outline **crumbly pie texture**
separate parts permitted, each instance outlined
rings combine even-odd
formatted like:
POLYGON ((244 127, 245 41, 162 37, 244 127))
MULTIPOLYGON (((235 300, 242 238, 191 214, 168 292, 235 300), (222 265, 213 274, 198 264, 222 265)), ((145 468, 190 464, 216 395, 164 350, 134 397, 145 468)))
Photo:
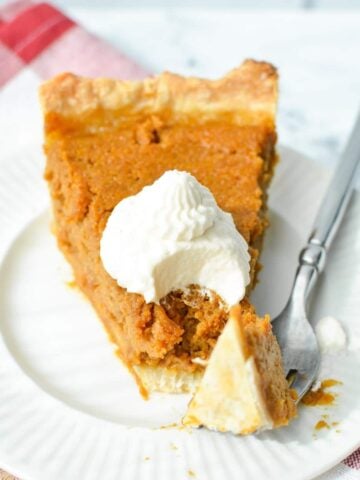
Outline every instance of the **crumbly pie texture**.
MULTIPOLYGON (((61 168, 56 169, 56 161, 70 163, 61 150, 62 137, 76 135, 80 131, 89 135, 95 135, 108 129, 119 128, 126 122, 136 122, 141 118, 150 118, 155 127, 161 117, 160 125, 167 122, 172 125, 187 123, 235 125, 241 127, 265 127, 274 131, 277 96, 277 74, 275 69, 267 63, 248 60, 221 79, 213 81, 195 78, 186 78, 166 72, 156 77, 139 82, 126 82, 102 78, 88 79, 65 73, 43 84, 40 90, 40 98, 45 119, 46 142, 45 147, 48 157, 47 177, 54 203, 55 217, 55 229, 60 247, 74 268, 72 249, 68 244, 67 220, 62 223, 61 199, 64 195, 56 190, 57 184, 61 183, 61 168)), ((237 309, 230 317, 213 350, 205 376, 203 367, 191 370, 177 369, 167 365, 125 361, 130 371, 135 375, 142 390, 172 392, 193 391, 200 385, 185 419, 186 423, 196 426, 203 425, 222 430, 230 430, 236 433, 248 433, 260 428, 285 424, 295 413, 294 403, 291 399, 282 371, 281 362, 277 361, 273 371, 274 378, 281 378, 279 394, 285 406, 278 418, 272 418, 263 393, 255 393, 262 391, 262 374, 254 363, 246 361, 248 373, 253 379, 253 395, 248 397, 248 401, 260 405, 256 413, 246 413, 249 422, 244 426, 236 422, 241 417, 240 410, 226 423, 227 412, 218 410, 216 397, 211 404, 208 393, 209 375, 218 386, 214 391, 224 387, 218 366, 223 367, 222 359, 225 355, 241 368, 244 359, 247 337, 242 334, 240 313, 237 309), (228 353, 221 349, 230 331, 232 336, 232 346, 228 353), (212 418, 208 408, 204 410, 204 399, 217 418, 212 418)), ((92 292, 84 273, 75 266, 75 277, 81 289, 89 296, 108 330, 111 340, 124 350, 124 341, 115 323, 104 317, 97 298, 91 298, 92 292)), ((87 212, 88 206, 82 206, 85 201, 80 194, 76 199, 76 214, 69 217, 71 221, 80 222, 82 215, 77 215, 78 210, 87 212)), ((121 298, 137 309, 144 308, 142 300, 122 291, 121 298)), ((267 340, 273 349, 278 349, 275 337, 267 334, 267 340)), ((233 397, 236 402, 238 391, 226 389, 229 401, 233 397)), ((241 310, 249 312, 252 308, 245 298, 241 310)), ((109 283, 113 295, 119 293, 119 287, 109 283)), ((245 375, 237 379, 239 388, 247 380, 245 375)), ((163 313, 159 311, 160 306, 155 306, 154 310, 162 319, 163 313)), ((272 165, 265 180, 267 184, 272 174, 272 165)), ((109 282, 106 273, 101 272, 101 279, 109 282)), ((254 344, 252 351, 253 359, 257 358, 256 348, 254 344)), ((101 219, 97 230, 103 228, 105 220, 101 219)), ((82 190, 76 179, 75 189, 82 190)), ((257 255, 256 251, 253 259, 256 264, 257 255)), ((276 359, 280 358, 277 350, 276 359)), ((253 281, 255 276, 253 267, 253 281)))
POLYGON ((289 421, 296 413, 296 407, 282 369, 281 356, 280 350, 272 331, 269 317, 261 318, 257 317, 254 311, 244 310, 242 304, 231 309, 228 321, 213 350, 207 367, 183 420, 186 425, 197 427, 204 425, 210 429, 225 432, 229 431, 235 434, 249 434, 256 431, 269 429, 287 425, 289 421))

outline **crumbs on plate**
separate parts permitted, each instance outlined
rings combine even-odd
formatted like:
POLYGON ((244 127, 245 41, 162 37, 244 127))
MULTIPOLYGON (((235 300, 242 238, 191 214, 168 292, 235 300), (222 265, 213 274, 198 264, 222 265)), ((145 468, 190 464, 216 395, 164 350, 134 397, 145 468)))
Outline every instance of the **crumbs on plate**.
POLYGON ((334 379, 326 379, 321 382, 320 388, 314 391, 310 390, 305 394, 301 401, 304 405, 309 406, 328 406, 333 404, 337 395, 334 393, 326 391, 333 386, 343 384, 339 381, 334 379))

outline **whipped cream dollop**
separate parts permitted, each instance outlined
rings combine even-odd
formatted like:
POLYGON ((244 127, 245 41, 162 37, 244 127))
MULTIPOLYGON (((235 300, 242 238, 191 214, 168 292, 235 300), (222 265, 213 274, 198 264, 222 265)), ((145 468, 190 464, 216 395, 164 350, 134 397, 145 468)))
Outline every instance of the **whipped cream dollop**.
POLYGON ((119 202, 110 215, 102 236, 100 248, 101 259, 106 270, 127 291, 142 294, 147 303, 157 302, 171 291, 183 289, 192 284, 207 288, 216 292, 229 307, 237 303, 244 297, 246 287, 249 282, 250 259, 247 242, 236 229, 232 216, 219 208, 211 192, 188 173, 175 170, 166 172, 151 185, 144 188, 136 195, 128 197, 119 202))
POLYGON ((327 316, 320 319, 315 327, 315 331, 319 346, 322 353, 329 353, 338 352, 342 350, 346 347, 346 335, 344 330, 340 322, 336 318, 329 316, 327 316))

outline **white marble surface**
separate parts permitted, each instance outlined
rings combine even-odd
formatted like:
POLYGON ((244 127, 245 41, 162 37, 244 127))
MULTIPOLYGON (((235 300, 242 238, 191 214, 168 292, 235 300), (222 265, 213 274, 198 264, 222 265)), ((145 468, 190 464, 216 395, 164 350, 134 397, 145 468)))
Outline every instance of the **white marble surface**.
MULTIPOLYGON (((75 7, 98 8, 100 9, 106 7, 126 8, 137 9, 141 7, 152 8, 185 7, 218 8, 225 8, 232 7, 248 9, 266 9, 273 8, 290 9, 294 10, 299 9, 353 9, 360 8, 360 0, 71 0, 71 6, 75 7)), ((54 0, 51 2, 63 8, 69 7, 69 0, 54 0)), ((10 0, 0 0, 0 5, 9 1, 10 0)))
POLYGON ((73 7, 66 10, 87 27, 138 60, 151 71, 157 72, 167 69, 186 74, 217 77, 238 64, 246 57, 269 60, 279 67, 281 81, 281 91, 278 121, 280 142, 301 151, 323 163, 333 166, 342 148, 360 106, 360 11, 282 10, 276 11, 229 9, 176 8, 160 9, 91 8, 73 7))

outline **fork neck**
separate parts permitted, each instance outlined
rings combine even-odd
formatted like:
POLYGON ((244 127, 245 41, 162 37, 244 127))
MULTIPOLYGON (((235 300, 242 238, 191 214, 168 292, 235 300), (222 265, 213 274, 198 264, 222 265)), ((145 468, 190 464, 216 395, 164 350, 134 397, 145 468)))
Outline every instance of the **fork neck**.
POLYGON ((295 276, 294 283, 292 288, 291 297, 290 297, 293 302, 301 304, 306 305, 307 300, 312 289, 315 284, 318 277, 318 271, 315 266, 307 265, 299 265, 295 276))
POLYGON ((319 274, 323 270, 326 259, 326 251, 324 246, 311 239, 306 246, 301 252, 299 256, 299 265, 295 277, 291 295, 291 301, 305 305, 311 291, 315 284, 319 274))

